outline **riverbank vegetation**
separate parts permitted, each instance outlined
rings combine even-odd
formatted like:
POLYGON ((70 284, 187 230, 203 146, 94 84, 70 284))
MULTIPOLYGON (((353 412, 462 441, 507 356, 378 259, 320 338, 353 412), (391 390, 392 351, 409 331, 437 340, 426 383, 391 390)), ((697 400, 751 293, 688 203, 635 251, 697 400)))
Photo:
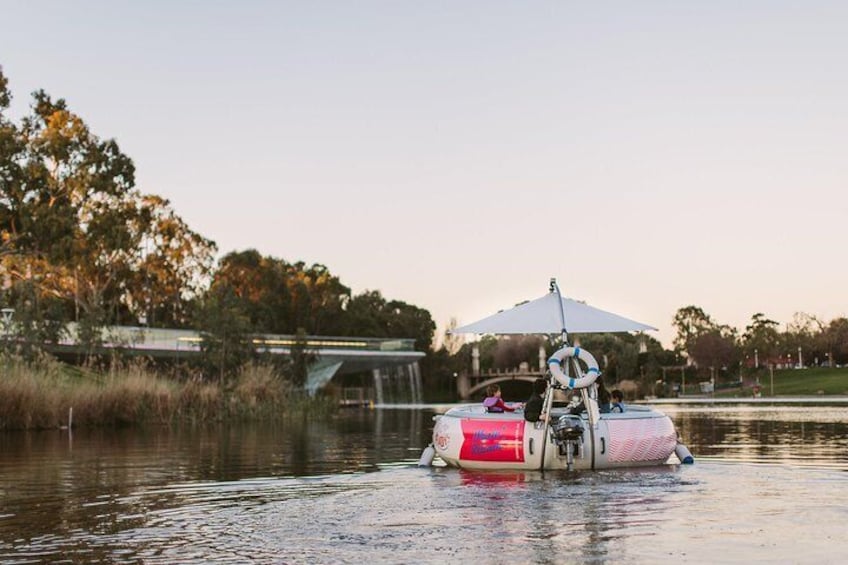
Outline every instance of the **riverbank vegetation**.
POLYGON ((66 365, 44 355, 31 362, 12 356, 1 356, 0 361, 0 430, 23 429, 53 429, 72 425, 76 427, 190 424, 262 419, 268 420, 306 413, 330 413, 336 408, 332 398, 321 396, 309 398, 272 365, 246 364, 226 383, 204 382, 195 378, 177 379, 167 377, 139 362, 127 365, 117 363, 105 371, 92 371, 66 365))

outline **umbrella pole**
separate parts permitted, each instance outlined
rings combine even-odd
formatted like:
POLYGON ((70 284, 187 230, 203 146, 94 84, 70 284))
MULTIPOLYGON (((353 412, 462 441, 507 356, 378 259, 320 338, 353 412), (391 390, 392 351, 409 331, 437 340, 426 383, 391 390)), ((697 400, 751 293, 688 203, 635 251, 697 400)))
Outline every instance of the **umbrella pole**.
POLYGON ((563 303, 559 287, 556 281, 556 278, 551 278, 550 283, 550 291, 556 293, 559 305, 561 325, 561 337, 563 346, 567 346, 568 342, 563 303))

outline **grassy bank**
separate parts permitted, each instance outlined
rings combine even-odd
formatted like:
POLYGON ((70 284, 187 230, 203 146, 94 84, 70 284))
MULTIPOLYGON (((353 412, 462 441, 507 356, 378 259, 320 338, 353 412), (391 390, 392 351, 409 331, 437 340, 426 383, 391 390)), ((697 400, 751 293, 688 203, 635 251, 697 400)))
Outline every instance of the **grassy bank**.
POLYGON ((177 382, 163 377, 141 364, 113 368, 105 372, 93 372, 72 368, 47 358, 30 364, 16 358, 0 357, 0 430, 23 429, 50 429, 68 425, 72 408, 73 427, 116 426, 277 418, 305 411, 332 411, 335 405, 328 399, 309 399, 281 378, 271 367, 259 365, 246 366, 225 386, 194 381, 177 382))
MULTIPOLYGON (((790 395, 797 396, 820 395, 848 395, 848 368, 810 368, 806 369, 790 369, 774 372, 774 394, 786 396, 790 395)), ((758 375, 762 394, 771 394, 771 377, 768 371, 761 371, 758 375)))
POLYGON ((807 369, 795 369, 775 370, 772 377, 769 371, 765 369, 744 377, 744 386, 736 389, 722 390, 717 391, 715 396, 724 397, 731 397, 752 396, 754 386, 758 381, 761 396, 810 396, 833 395, 848 395, 848 368, 809 368, 807 369))

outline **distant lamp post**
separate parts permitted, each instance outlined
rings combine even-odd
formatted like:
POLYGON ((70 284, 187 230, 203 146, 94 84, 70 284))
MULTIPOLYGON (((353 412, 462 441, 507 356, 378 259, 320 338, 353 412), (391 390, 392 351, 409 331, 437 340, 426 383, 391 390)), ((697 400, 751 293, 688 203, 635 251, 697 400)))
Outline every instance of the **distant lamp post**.
POLYGON ((803 366, 802 348, 800 345, 798 348, 798 368, 803 368, 804 364, 803 366))
POLYGON ((755 369, 758 369, 759 367, 758 349, 756 347, 754 350, 754 359, 755 369))

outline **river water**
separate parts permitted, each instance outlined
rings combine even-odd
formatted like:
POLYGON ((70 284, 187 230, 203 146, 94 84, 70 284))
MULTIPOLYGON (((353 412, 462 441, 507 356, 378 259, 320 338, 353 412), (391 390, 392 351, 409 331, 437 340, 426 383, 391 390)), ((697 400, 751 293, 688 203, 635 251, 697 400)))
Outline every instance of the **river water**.
POLYGON ((442 467, 416 468, 416 462, 432 430, 432 415, 445 407, 413 407, 341 411, 337 416, 252 426, 103 431, 0 433, 0 563, 400 563, 423 562, 528 563, 843 563, 848 545, 848 407, 756 405, 747 406, 656 405, 670 415, 696 458, 695 465, 578 473, 472 472, 442 467))

